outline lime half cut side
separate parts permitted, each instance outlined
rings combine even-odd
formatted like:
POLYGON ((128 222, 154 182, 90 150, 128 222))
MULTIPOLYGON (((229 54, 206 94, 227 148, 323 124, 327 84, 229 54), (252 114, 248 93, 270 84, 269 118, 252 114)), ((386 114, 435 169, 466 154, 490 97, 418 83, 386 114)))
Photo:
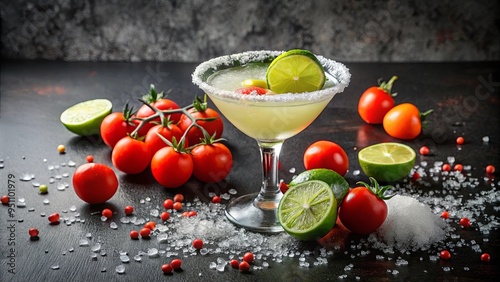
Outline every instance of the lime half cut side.
POLYGON ((367 176, 375 178, 377 181, 386 182, 391 182, 399 180, 408 175, 415 163, 416 155, 415 151, 410 147, 401 143, 390 142, 386 143, 381 143, 366 147, 358 152, 358 160, 362 169, 367 176))
POLYGON ((332 189, 327 183, 317 180, 313 180, 298 184, 292 187, 283 195, 278 208, 278 219, 284 230, 292 236, 300 240, 313 240, 318 239, 326 235, 335 225, 337 214, 337 204, 332 189))
POLYGON ((267 70, 266 75, 267 84, 270 90, 278 94, 285 93, 298 93, 316 91, 322 88, 326 80, 323 66, 321 64, 314 54, 307 50, 295 49, 281 54, 272 61, 267 70))
POLYGON ((60 120, 65 127, 72 132, 78 135, 85 136, 98 134, 101 122, 112 110, 112 102, 106 99, 93 99, 76 104, 66 109, 60 116, 60 120))

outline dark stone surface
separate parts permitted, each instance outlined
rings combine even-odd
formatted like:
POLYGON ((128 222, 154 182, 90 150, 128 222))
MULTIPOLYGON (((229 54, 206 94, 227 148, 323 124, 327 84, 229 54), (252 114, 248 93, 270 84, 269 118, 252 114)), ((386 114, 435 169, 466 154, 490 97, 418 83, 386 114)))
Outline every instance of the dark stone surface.
POLYGON ((496 60, 500 59, 499 2, 487 0, 477 1, 443 1, 423 0, 401 1, 303 1, 299 0, 283 1, 252 0, 248 1, 223 0, 207 1, 200 0, 110 1, 29 1, 2 1, 1 8, 2 21, 1 38, 2 58, 79 60, 104 61, 200 61, 220 55, 258 49, 283 50, 294 48, 304 48, 328 57, 344 61, 449 61, 496 60))
MULTIPOLYGON (((446 242, 463 242, 462 247, 453 247, 451 261, 432 261, 428 252, 386 254, 374 249, 364 255, 356 247, 363 238, 347 234, 326 236, 322 244, 338 244, 344 247, 328 257, 328 265, 314 266, 310 257, 311 267, 299 267, 299 258, 284 258, 281 263, 268 259, 270 267, 246 274, 227 268, 223 274, 208 267, 225 253, 183 257, 183 270, 167 277, 160 272, 161 265, 172 260, 164 255, 151 259, 144 256, 141 264, 132 260, 126 266, 126 274, 118 275, 114 268, 120 264, 119 251, 127 251, 130 257, 151 247, 167 248, 155 240, 130 240, 128 232, 139 227, 119 223, 123 207, 130 204, 134 205, 139 216, 147 214, 152 206, 161 205, 163 200, 181 192, 190 202, 195 196, 206 202, 210 201, 208 191, 226 192, 230 188, 238 189, 238 196, 254 191, 260 186, 257 143, 240 132, 224 119, 224 137, 234 156, 233 170, 225 182, 211 186, 192 179, 183 188, 166 189, 159 186, 148 172, 133 176, 117 173, 120 183, 119 192, 105 205, 88 205, 77 198, 71 186, 65 191, 57 191, 52 183, 48 195, 40 195, 31 183, 17 180, 25 173, 34 173, 36 181, 46 182, 53 173, 47 167, 69 160, 82 164, 89 153, 95 160, 111 166, 110 151, 98 137, 84 138, 73 135, 60 124, 59 115, 64 109, 82 100, 105 97, 111 100, 118 111, 126 101, 140 96, 152 82, 161 90, 173 89, 168 96, 184 107, 202 92, 192 84, 190 76, 197 64, 145 62, 138 63, 92 62, 3 61, 1 66, 0 141, 0 195, 6 194, 11 174, 15 179, 15 199, 25 198, 26 208, 14 207, 16 230, 10 231, 4 227, 10 222, 8 208, 0 204, 0 281, 7 281, 193 281, 493 281, 500 276, 500 230, 493 228, 489 234, 482 234, 478 229, 493 218, 498 223, 498 198, 476 203, 485 207, 474 215, 472 228, 462 230, 454 217, 450 222, 458 239, 448 238, 446 242), (58 212, 64 217, 79 216, 85 223, 51 225, 39 214, 58 212), (90 247, 79 247, 78 243, 89 231, 92 235, 91 246, 100 241, 107 254, 92 261, 90 247), (109 229, 109 222, 99 220, 99 213, 105 206, 118 212, 113 218, 119 225, 117 230, 109 229), (472 240, 492 256, 490 264, 479 261, 480 254, 471 248, 472 240), (27 230, 31 227, 40 229, 40 240, 30 242, 27 230), (15 275, 9 272, 8 255, 15 255, 15 275), (65 144, 68 152, 62 156, 56 149, 59 144, 65 144), (10 251, 8 236, 16 243, 15 251, 10 251), (399 257, 407 261, 408 265, 397 266, 396 262, 399 257), (148 206, 139 202, 147 197, 152 199, 148 206), (55 264, 61 266, 57 271, 50 268, 55 264), (50 199, 50 205, 43 204, 43 199, 50 199), (67 211, 74 204, 76 212, 67 211), (385 259, 377 259, 376 255, 383 255, 385 259)), ((423 110, 434 108, 434 113, 429 118, 429 124, 417 139, 404 142, 417 150, 424 144, 430 147, 432 155, 417 157, 417 162, 426 161, 431 165, 436 161, 447 161, 447 156, 456 156, 456 162, 471 166, 470 174, 480 182, 476 188, 461 188, 454 196, 465 204, 481 191, 498 190, 498 171, 500 167, 499 102, 499 63, 469 63, 347 63, 353 76, 350 86, 332 100, 322 114, 304 131, 285 142, 282 153, 280 177, 289 182, 293 175, 289 169, 303 170, 302 153, 312 142, 323 139, 331 140, 341 145, 347 152, 351 169, 345 177, 352 186, 359 180, 368 181, 363 174, 353 175, 360 168, 357 159, 357 150, 371 144, 387 141, 403 142, 389 137, 380 126, 365 125, 358 115, 356 107, 360 94, 381 76, 386 78, 396 73, 400 76, 394 88, 399 94, 395 99, 399 103, 405 101, 413 103, 423 110), (496 165, 497 172, 491 179, 485 178, 484 167, 488 164, 496 165), (466 143, 460 148, 454 143, 457 135, 464 136, 466 143), (482 136, 489 136, 489 143, 482 142, 482 136)), ((425 180, 430 186, 418 186, 416 191, 442 192, 442 181, 432 181, 428 175, 425 180)), ((316 254, 320 246, 313 242, 300 245, 316 254)), ((464 212, 458 204, 451 212, 464 212)), ((60 171, 74 172, 71 168, 64 167, 60 171)), ((257 259, 256 267, 263 262, 257 259)))

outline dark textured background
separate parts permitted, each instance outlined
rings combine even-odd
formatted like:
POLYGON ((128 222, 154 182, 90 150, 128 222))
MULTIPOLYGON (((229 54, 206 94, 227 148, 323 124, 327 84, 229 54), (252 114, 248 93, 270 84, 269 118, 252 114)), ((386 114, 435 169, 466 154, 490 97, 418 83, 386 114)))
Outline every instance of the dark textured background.
POLYGON ((350 61, 441 61, 499 60, 500 56, 500 32, 499 1, 414 0, 410 1, 334 1, 330 0, 312 1, 294 0, 286 1, 252 0, 245 1, 225 0, 206 1, 200 0, 102 1, 92 0, 76 1, 50 0, 28 1, 13 1, 1 0, 1 44, 2 58, 30 59, 101 60, 139 61, 144 60, 173 61, 201 61, 215 56, 248 50, 267 49, 284 50, 297 47, 309 49, 316 53, 339 60, 350 61))

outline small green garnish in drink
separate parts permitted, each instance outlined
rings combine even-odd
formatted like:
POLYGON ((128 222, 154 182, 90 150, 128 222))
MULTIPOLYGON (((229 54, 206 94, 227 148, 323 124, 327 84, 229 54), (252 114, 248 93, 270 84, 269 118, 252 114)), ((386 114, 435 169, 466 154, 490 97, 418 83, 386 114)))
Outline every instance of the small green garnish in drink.
POLYGON ((283 53, 274 59, 269 66, 266 73, 267 84, 270 90, 278 94, 285 93, 298 93, 314 91, 321 89, 325 82, 325 75, 324 70, 321 64, 314 54, 309 51, 300 49, 295 49, 283 53))
POLYGON ((408 175, 414 165, 416 154, 412 148, 404 144, 392 142, 381 143, 366 147, 358 152, 358 160, 362 169, 366 175, 375 179, 380 182, 391 182, 396 181, 408 175))
POLYGON ((313 169, 307 170, 301 173, 294 178, 288 185, 291 187, 304 182, 314 180, 319 180, 329 184, 335 196, 337 204, 341 203, 343 199, 349 190, 349 185, 347 181, 340 175, 336 172, 330 169, 319 168, 317 169, 313 169))
POLYGON ((283 228, 287 233, 296 238, 302 240, 314 240, 324 236, 334 227, 337 216, 337 203, 332 190, 328 184, 322 181, 317 180, 313 180, 298 184, 290 188, 283 196, 278 207, 278 219, 283 228))
POLYGON ((60 116, 60 120, 65 127, 72 132, 78 135, 85 136, 91 135, 99 133, 100 125, 102 121, 112 110, 112 103, 106 99, 95 99, 82 102, 72 106, 65 110, 60 116))

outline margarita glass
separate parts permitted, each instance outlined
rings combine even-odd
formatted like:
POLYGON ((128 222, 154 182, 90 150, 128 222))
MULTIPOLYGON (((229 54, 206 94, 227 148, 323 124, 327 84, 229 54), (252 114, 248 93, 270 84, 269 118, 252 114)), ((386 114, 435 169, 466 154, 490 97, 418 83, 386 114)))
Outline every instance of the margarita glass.
POLYGON ((342 92, 348 85, 350 80, 350 74, 348 70, 343 64, 321 57, 317 56, 325 71, 326 81, 324 87, 318 91, 299 93, 268 94, 262 95, 253 94, 245 95, 235 91, 243 87, 242 82, 246 79, 256 79, 265 80, 267 68, 273 59, 283 52, 277 51, 252 51, 211 59, 197 66, 192 76, 193 83, 203 90, 209 97, 224 116, 237 128, 245 134, 255 139, 258 143, 261 155, 262 171, 262 185, 259 192, 242 196, 231 201, 228 205, 225 213, 229 220, 235 224, 251 231, 273 233, 284 231, 277 218, 276 210, 282 195, 279 188, 278 167, 280 151, 285 140, 299 133, 312 123, 323 110, 335 94, 342 92))

